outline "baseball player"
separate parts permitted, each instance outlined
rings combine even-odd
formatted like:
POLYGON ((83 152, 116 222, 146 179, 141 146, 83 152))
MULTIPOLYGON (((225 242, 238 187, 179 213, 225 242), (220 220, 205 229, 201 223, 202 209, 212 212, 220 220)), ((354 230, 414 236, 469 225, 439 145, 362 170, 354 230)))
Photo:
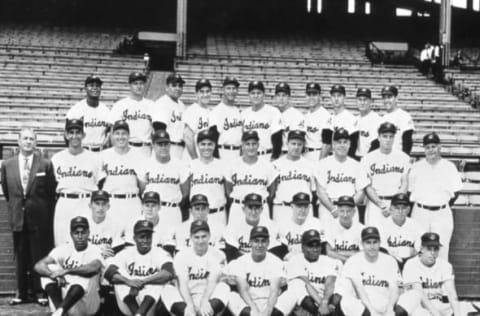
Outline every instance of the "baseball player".
POLYGON ((226 161, 232 161, 240 156, 240 149, 243 124, 239 108, 238 107, 235 102, 238 93, 239 83, 237 79, 233 77, 225 77, 223 84, 223 95, 222 100, 218 105, 214 107, 210 114, 210 125, 216 127, 219 134, 218 145, 220 158, 226 161))
POLYGON ((112 133, 113 147, 105 150, 100 153, 102 164, 100 177, 103 189, 111 194, 110 204, 113 215, 117 220, 119 226, 124 227, 131 218, 135 218, 139 216, 141 208, 139 180, 142 174, 141 167, 146 159, 143 153, 136 147, 129 146, 129 124, 123 120, 114 122, 112 129, 112 133))
POLYGON ((222 312, 225 308, 230 294, 230 290, 227 284, 221 281, 226 263, 225 253, 209 246, 210 230, 207 221, 197 220, 191 223, 190 228, 190 238, 192 242, 192 247, 184 249, 177 254, 174 259, 174 267, 178 280, 179 290, 184 302, 186 303, 184 314, 185 316, 206 315, 215 315, 222 312))
POLYGON ((117 120, 125 120, 128 124, 130 129, 129 142, 131 146, 138 147, 148 158, 151 154, 151 141, 150 136, 152 132, 152 113, 154 106, 154 102, 144 97, 147 78, 145 74, 137 72, 134 72, 129 75, 130 95, 116 102, 112 107, 110 114, 110 124, 114 124, 117 120))
MULTIPOLYGON (((245 131, 242 136, 242 157, 232 161, 229 165, 226 181, 227 191, 232 203, 230 209, 228 223, 237 223, 243 221, 244 217, 242 209, 242 199, 249 193, 254 192, 262 196, 263 201, 268 201, 275 191, 276 180, 278 173, 271 162, 264 160, 258 158, 259 139, 257 131, 245 131)), ((269 212, 262 212, 262 216, 269 219, 270 215, 269 212)))
POLYGON ((331 147, 332 131, 329 124, 331 117, 330 113, 321 105, 321 86, 317 83, 311 82, 306 85, 306 92, 307 104, 309 107, 309 111, 305 116, 305 122, 306 140, 304 153, 304 157, 311 161, 315 162, 324 157, 331 151, 331 147))
POLYGON ((121 312, 125 315, 154 315, 154 306, 160 297, 168 310, 174 314, 180 316, 178 312, 179 307, 182 303, 177 290, 171 285, 167 283, 175 277, 172 260, 169 254, 160 248, 156 247, 152 247, 152 241, 153 225, 150 221, 144 220, 135 222, 134 231, 135 246, 126 248, 119 253, 107 262, 107 268, 104 275, 107 280, 114 285, 117 302, 121 312))
POLYGON ((249 242, 249 234, 252 228, 258 226, 266 226, 272 235, 269 251, 280 257, 286 252, 284 248, 285 242, 280 237, 277 225, 269 219, 265 219, 262 215, 264 203, 260 194, 250 193, 244 197, 243 204, 244 220, 237 222, 230 222, 227 226, 224 233, 225 241, 225 251, 228 262, 244 254, 251 252, 251 245, 249 242))
MULTIPOLYGON (((333 155, 325 158, 320 161, 317 174, 317 192, 319 200, 321 203, 319 211, 320 220, 324 222, 329 221, 338 216, 336 204, 338 198, 343 195, 353 196, 356 204, 363 200, 365 187, 371 185, 366 172, 357 161, 349 157, 348 154, 350 143, 350 135, 347 130, 340 128, 334 132, 332 141, 333 155)), ((355 219, 358 220, 358 214, 355 212, 355 219)))
POLYGON ((389 255, 379 252, 380 246, 380 236, 377 228, 373 227, 365 227, 361 233, 363 250, 350 258, 346 261, 342 271, 341 277, 350 285, 350 289, 345 288, 341 295, 340 307, 345 316, 358 315, 394 315, 401 307, 396 306, 399 294, 398 285, 399 277, 399 270, 396 261, 389 255))
POLYGON ((100 305, 100 298, 98 293, 100 273, 104 263, 99 247, 89 244, 88 240, 89 236, 89 227, 88 220, 84 217, 79 216, 73 218, 70 222, 70 234, 72 243, 65 243, 53 249, 46 257, 42 259, 35 265, 35 269, 42 277, 42 284, 51 302, 50 306, 53 311, 53 316, 74 315, 94 315, 97 311, 100 305))
POLYGON ((411 194, 410 199, 414 204, 411 217, 416 220, 427 232, 435 232, 439 234, 444 244, 440 251, 440 258, 448 259, 449 246, 453 230, 453 216, 450 207, 458 196, 458 191, 462 189, 462 183, 460 174, 453 163, 441 157, 441 148, 439 136, 435 133, 429 133, 424 136, 423 140, 423 144, 425 152, 425 158, 413 164, 408 177, 408 190, 411 194))
POLYGON ((287 138, 290 131, 297 130, 304 130, 305 122, 305 118, 303 114, 291 104, 290 98, 291 94, 290 86, 285 82, 281 82, 276 85, 275 89, 275 93, 274 100, 276 106, 279 110, 281 114, 280 119, 280 123, 282 130, 282 154, 286 154, 288 150, 287 147, 287 138))
POLYGON ((210 232, 209 241, 210 246, 217 249, 223 249, 225 246, 223 235, 225 230, 225 226, 217 222, 210 219, 209 211, 210 211, 208 198, 204 195, 200 194, 192 195, 190 202, 190 216, 188 220, 168 231, 168 239, 166 243, 169 248, 173 250, 181 250, 192 246, 191 234, 190 230, 191 226, 194 221, 204 221, 208 223, 210 232))
POLYGON ((184 128, 184 124, 182 120, 182 115, 185 109, 185 104, 179 99, 183 93, 183 86, 185 82, 180 74, 172 73, 167 76, 166 81, 165 94, 155 101, 155 103, 152 114, 153 127, 155 131, 162 129, 167 131, 171 137, 171 155, 177 159, 182 159, 184 154, 185 144, 183 140, 184 128))
POLYGON ((188 167, 184 161, 171 156, 170 152, 172 147, 169 134, 163 130, 158 130, 152 136, 153 154, 151 158, 144 164, 140 179, 146 191, 153 191, 159 193, 162 199, 160 202, 162 222, 168 227, 175 227, 179 225, 186 216, 182 216, 181 205, 188 200, 188 167))
POLYGON ((55 207, 54 224, 54 239, 57 246, 69 240, 68 223, 74 217, 80 215, 86 217, 90 214, 88 206, 92 192, 98 189, 97 184, 100 175, 101 165, 100 156, 82 148, 82 141, 84 136, 83 127, 84 125, 82 120, 66 120, 65 132, 64 136, 68 143, 69 147, 53 155, 51 159, 57 183, 56 191, 58 194, 58 199, 55 207))
POLYGON ((209 129, 199 132, 197 140, 198 150, 200 155, 198 159, 192 160, 189 167, 190 183, 190 196, 197 194, 204 194, 208 199, 210 207, 210 221, 216 221, 221 224, 226 225, 226 191, 225 180, 227 177, 227 169, 223 161, 213 157, 213 152, 215 148, 215 134, 209 129))
POLYGON ((399 299, 398 304, 408 312, 408 315, 439 315, 443 316, 452 315, 462 315, 456 291, 452 266, 448 261, 439 257, 439 250, 441 247, 439 234, 434 233, 424 233, 421 238, 421 250, 419 255, 407 261, 404 268, 403 275, 403 281, 406 286, 411 289, 402 294, 399 299))
POLYGON ((263 82, 259 81, 250 81, 248 88, 249 97, 251 106, 247 109, 242 111, 243 131, 257 131, 259 138, 259 158, 269 161, 272 159, 278 158, 281 152, 281 143, 282 137, 280 119, 281 115, 278 109, 269 105, 266 105, 264 101, 265 93, 265 88, 263 82), (275 153, 272 155, 273 150, 275 153))
POLYGON ((409 156, 413 145, 413 141, 414 123, 411 115, 401 108, 398 108, 397 103, 398 89, 394 86, 386 86, 381 91, 381 93, 386 112, 382 117, 382 121, 390 122, 397 127, 397 132, 395 135, 394 148, 403 151, 409 156))
POLYGON ((383 226, 384 222, 389 215, 388 207, 393 195, 400 192, 406 193, 407 187, 407 176, 411 166, 409 156, 402 151, 393 149, 393 143, 397 128, 389 122, 386 122, 381 124, 378 130, 378 136, 379 148, 365 155, 361 160, 361 164, 367 172, 371 182, 371 186, 367 187, 366 193, 369 198, 367 202, 365 217, 365 223, 370 226, 378 227, 379 228, 383 226))
POLYGON ((341 196, 338 200, 337 206, 338 208, 338 219, 328 225, 324 225, 325 230, 326 252, 328 256, 341 261, 344 262, 353 255, 360 251, 361 241, 361 232, 364 227, 363 225, 354 219, 355 209, 355 203, 353 197, 349 196, 341 196))
POLYGON ((310 197, 315 189, 315 170, 313 165, 301 155, 305 142, 305 133, 302 131, 295 130, 288 133, 288 153, 277 160, 273 162, 278 174, 275 196, 273 202, 273 220, 278 223, 290 220, 292 215, 290 202, 295 191, 291 191, 293 187, 298 192, 306 192, 310 197))
POLYGON ((381 122, 380 116, 375 112, 371 110, 371 91, 367 88, 360 88, 357 90, 356 97, 357 105, 359 112, 356 125, 359 135, 357 150, 355 155, 358 161, 369 152, 379 147, 377 139, 378 132, 378 128, 381 122))
POLYGON ((66 116, 68 120, 77 119, 82 120, 84 124, 85 137, 83 141, 83 147, 93 152, 100 152, 108 143, 108 132, 110 127, 109 118, 109 109, 105 104, 99 101, 103 82, 99 76, 94 75, 90 75, 86 78, 84 86, 86 94, 86 98, 78 102, 69 109, 66 116))
MULTIPOLYGON (((333 108, 333 113, 331 116, 329 124, 330 128, 333 132, 341 128, 345 129, 349 133, 350 147, 348 153, 349 157, 354 157, 357 149, 358 139, 358 130, 356 126, 357 118, 346 108, 344 103, 346 94, 345 88, 341 85, 333 85, 330 90, 331 101, 333 108)), ((327 152, 322 155, 326 156, 327 152)))
POLYGON ((333 259, 321 254, 321 240, 319 231, 314 229, 308 229, 301 236, 301 252, 289 259, 285 265, 288 283, 288 289, 279 298, 276 307, 285 315, 290 315, 295 306, 300 306, 313 315, 329 315, 334 311, 335 307, 332 303, 332 297, 336 280, 342 265, 338 260, 333 259))
POLYGON ((275 308, 280 291, 281 281, 285 276, 283 262, 278 258, 267 251, 269 247, 269 230, 264 226, 256 226, 251 229, 249 235, 249 241, 252 248, 251 253, 243 256, 231 262, 228 267, 228 274, 232 276, 237 286, 238 293, 232 291, 228 303, 228 307, 234 316, 264 315, 281 316, 283 314, 275 308))
MULTIPOLYGON (((208 79, 202 79, 196 82, 195 89, 197 102, 189 106, 184 112, 182 118, 184 125, 184 138, 189 155, 192 160, 198 157, 197 150, 198 149, 195 145, 199 132, 207 129, 211 126, 209 121, 211 109, 209 104, 210 102, 212 90, 212 85, 208 79)), ((214 142, 216 142, 218 138, 214 138, 214 142)))
POLYGON ((410 202, 408 196, 402 192, 393 196, 390 208, 391 217, 385 221, 383 226, 378 227, 381 237, 381 246, 388 251, 388 253, 396 259, 399 264, 400 270, 402 270, 406 261, 417 254, 420 249, 421 244, 420 239, 424 231, 421 227, 415 220, 408 217, 410 210, 410 202))

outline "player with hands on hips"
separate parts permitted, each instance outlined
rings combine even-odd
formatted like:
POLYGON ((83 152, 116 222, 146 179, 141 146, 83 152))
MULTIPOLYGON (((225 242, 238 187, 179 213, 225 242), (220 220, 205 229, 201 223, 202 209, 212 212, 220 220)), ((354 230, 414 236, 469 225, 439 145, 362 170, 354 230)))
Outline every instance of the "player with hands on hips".
POLYGON ((100 305, 100 298, 98 293, 100 273, 104 265, 103 259, 99 248, 89 244, 88 240, 89 236, 89 227, 88 220, 84 217, 79 216, 73 218, 70 222, 70 234, 72 242, 63 244, 55 248, 44 258, 39 261, 35 266, 35 270, 42 278, 42 284, 50 300, 51 309, 54 310, 52 316, 75 315, 81 316, 86 315, 91 316, 96 313, 100 305))

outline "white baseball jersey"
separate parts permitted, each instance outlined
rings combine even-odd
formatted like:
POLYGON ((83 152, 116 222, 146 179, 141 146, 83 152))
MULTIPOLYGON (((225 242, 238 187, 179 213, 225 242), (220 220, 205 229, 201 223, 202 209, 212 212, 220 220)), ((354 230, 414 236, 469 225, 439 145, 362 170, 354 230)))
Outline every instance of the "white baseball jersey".
POLYGON ((352 196, 358 191, 362 190, 370 184, 370 180, 368 179, 366 171, 361 166, 359 162, 347 156, 345 161, 341 162, 336 159, 334 155, 321 159, 320 161, 317 173, 317 180, 319 183, 325 190, 330 199, 334 201, 343 195, 352 196))
POLYGON ((460 174, 453 163, 442 158, 433 166, 424 159, 423 159, 413 164, 408 179, 409 190, 411 193, 410 200, 423 204, 436 206, 439 205, 448 204, 449 200, 454 196, 454 192, 461 190, 463 185, 460 174))
POLYGON ((359 115, 357 118, 356 127, 359 132, 359 138, 358 145, 356 153, 357 156, 362 157, 366 155, 369 151, 372 141, 378 138, 378 128, 382 122, 380 117, 375 111, 370 111, 367 115, 363 116, 359 115))
POLYGON ((143 213, 140 217, 136 218, 128 223, 124 229, 125 231, 125 241, 135 246, 134 235, 134 227, 135 223, 141 220, 146 220, 150 221, 154 225, 153 229, 152 238, 152 247, 161 247, 165 245, 169 244, 169 236, 165 233, 173 229, 162 220, 161 215, 161 209, 159 212, 159 217, 158 221, 151 218, 147 218, 143 213))
POLYGON ((100 178, 105 178, 103 189, 111 194, 139 193, 138 183, 138 179, 141 174, 141 166, 143 166, 145 161, 144 154, 140 152, 137 148, 130 147, 129 151, 123 154, 116 153, 115 148, 107 149, 101 152, 100 155, 102 162, 102 166, 100 178))
POLYGON ((282 150, 287 151, 287 137, 289 132, 294 130, 298 130, 305 131, 305 117, 299 110, 292 106, 291 106, 283 112, 281 112, 280 121, 281 128, 283 129, 283 143, 282 150))
POLYGON ((329 128, 333 131, 342 128, 346 129, 349 133, 350 134, 352 134, 358 131, 356 124, 357 119, 349 110, 344 108, 341 112, 337 114, 333 113, 330 118, 329 124, 329 128))
POLYGON ((264 200, 268 197, 268 192, 267 188, 274 182, 278 175, 277 171, 274 167, 272 163, 259 159, 255 163, 251 164, 245 163, 241 157, 230 163, 227 172, 227 180, 233 184, 233 189, 230 195, 231 198, 242 201, 245 196, 250 193, 256 193, 261 195, 264 200))
POLYGON ((402 109, 398 108, 390 113, 385 113, 381 118, 381 123, 387 122, 391 123, 395 125, 397 129, 397 131, 395 135, 394 144, 393 143, 394 148, 401 151, 403 142, 402 137, 403 133, 408 130, 413 130, 415 129, 413 120, 409 113, 408 113, 402 109))
POLYGON ((86 249, 81 251, 77 251, 72 242, 66 243, 52 249, 48 256, 52 258, 59 265, 64 269, 70 269, 77 268, 81 266, 89 263, 95 260, 99 260, 103 266, 104 262, 100 249, 97 246, 89 244, 86 249))
POLYGON ((130 132, 130 141, 135 142, 144 142, 148 143, 151 142, 152 124, 152 110, 155 104, 151 100, 144 98, 138 102, 130 97, 126 97, 116 102, 113 106, 110 113, 110 123, 113 125, 116 120, 124 120, 128 123, 130 132))
POLYGON ((162 163, 153 156, 145 162, 142 168, 140 179, 146 184, 145 192, 154 191, 160 194, 161 201, 176 203, 182 202, 182 193, 180 187, 188 178, 188 166, 182 161, 172 158, 166 163, 162 163))
POLYGON ((285 264, 288 281, 300 277, 307 277, 310 283, 319 293, 323 293, 325 285, 326 279, 328 276, 338 277, 342 266, 341 262, 324 255, 320 255, 317 261, 311 262, 305 259, 304 253, 298 253, 289 259, 285 264))
POLYGON ((313 164, 308 160, 302 157, 295 161, 288 159, 286 154, 273 162, 274 165, 279 175, 279 181, 274 199, 274 203, 291 202, 293 195, 299 192, 303 192, 309 194, 311 197, 311 192, 315 190, 315 172, 313 164))
POLYGON ((242 121, 244 122, 243 131, 250 131, 252 130, 257 131, 259 138, 259 151, 267 150, 272 148, 271 139, 271 135, 277 132, 281 129, 280 116, 281 116, 280 111, 276 108, 269 105, 264 105, 260 110, 255 111, 250 107, 241 113, 242 121))
POLYGON ((173 263, 172 259, 168 253, 162 249, 157 247, 152 247, 148 253, 144 254, 140 254, 135 246, 131 246, 126 248, 118 253, 116 256, 107 261, 107 265, 114 265, 119 268, 118 272, 124 277, 136 279, 145 279, 159 272, 166 263, 173 263))
POLYGON ((255 301, 268 299, 270 292, 271 279, 286 277, 285 276, 284 264, 279 258, 274 255, 267 252, 266 257, 261 262, 254 262, 251 255, 244 255, 237 259, 229 263, 228 268, 229 274, 245 280, 248 283, 249 287, 248 291, 251 297, 255 301))
POLYGON ((279 228, 279 233, 280 239, 285 241, 289 252, 297 253, 301 253, 301 241, 303 233, 308 230, 313 229, 318 230, 321 235, 321 239, 324 240, 325 234, 325 229, 320 221, 312 216, 308 216, 303 224, 296 224, 293 220, 287 221, 282 221, 278 224, 279 228))
POLYGON ((323 147, 322 136, 322 131, 325 129, 330 129, 330 123, 331 115, 324 107, 320 106, 319 108, 313 111, 309 112, 305 115, 305 120, 306 142, 305 147, 318 149, 323 147))
POLYGON ((195 144, 197 139, 197 135, 199 131, 207 129, 211 126, 209 122, 210 118, 211 108, 205 108, 196 103, 194 103, 187 107, 182 115, 182 119, 185 125, 189 127, 193 132, 195 136, 195 144))
POLYGON ((89 239, 90 244, 97 246, 101 246, 106 245, 113 247, 120 245, 124 243, 122 236, 124 233, 124 228, 117 225, 115 220, 107 215, 103 221, 97 224, 92 217, 88 218, 89 226, 89 239))
POLYGON ((197 194, 202 194, 206 196, 209 202, 210 208, 218 208, 224 206, 226 202, 224 183, 227 176, 226 165, 220 160, 215 158, 207 164, 198 159, 192 160, 189 167, 189 174, 191 177, 190 196, 197 194))
POLYGON ((376 261, 372 262, 366 260, 364 252, 356 253, 346 261, 342 271, 342 278, 347 279, 360 281, 363 285, 364 289, 370 300, 374 300, 378 299, 382 302, 388 302, 389 296, 389 291, 390 287, 394 286, 396 287, 399 280, 400 280, 399 269, 395 259, 388 255, 380 252, 376 261))
POLYGON ((200 295, 205 292, 209 276, 215 273, 217 273, 223 270, 226 264, 225 254, 220 250, 210 247, 209 247, 206 253, 200 256, 196 254, 192 248, 185 248, 175 255, 174 262, 174 268, 175 272, 180 278, 188 280, 188 290, 191 295, 200 295))
POLYGON ((389 154, 384 154, 378 149, 369 153, 362 158, 361 163, 362 167, 366 170, 371 181, 372 186, 379 196, 391 196, 399 192, 402 176, 408 174, 411 166, 409 156, 402 151, 394 150, 389 154))
POLYGON ((88 106, 86 99, 83 99, 71 107, 67 113, 66 118, 70 120, 73 119, 82 119, 84 123, 84 129, 85 137, 82 142, 85 146, 98 146, 102 145, 105 139, 105 135, 106 129, 109 124, 109 113, 110 111, 104 103, 100 102, 97 107, 88 106))
POLYGON ((452 266, 449 262, 442 258, 437 258, 435 264, 430 267, 427 266, 422 263, 419 256, 416 256, 406 262, 403 271, 403 280, 405 284, 420 283, 428 299, 435 302, 440 303, 442 302, 442 296, 448 295, 444 290, 443 283, 448 280, 454 280, 454 276, 452 266))
POLYGON ((56 193, 88 193, 97 190, 97 182, 98 182, 101 170, 101 161, 98 155, 84 149, 80 154, 74 155, 71 154, 67 148, 53 155, 51 160, 53 165, 54 170, 57 183, 56 193))
MULTIPOLYGON (((192 247, 191 240, 191 232, 190 234, 191 225, 193 221, 191 216, 187 221, 183 222, 180 226, 170 229, 167 234, 168 238, 166 244, 174 246, 178 249, 183 249, 192 247)), ((221 225, 218 221, 209 221, 208 223, 210 230, 210 238, 209 245, 214 248, 220 249, 224 248, 225 244, 224 237, 225 227, 221 225)))
POLYGON ((425 232, 419 224, 413 219, 407 217, 405 223, 401 226, 397 225, 390 216, 389 218, 384 221, 384 226, 378 227, 381 238, 381 246, 387 250, 391 254, 400 258, 407 258, 412 256, 414 250, 419 251, 421 246, 421 236, 425 232))
POLYGON ((217 129, 220 135, 218 142, 219 145, 229 145, 240 146, 241 142, 243 123, 240 112, 239 108, 236 106, 227 106, 222 102, 215 106, 210 113, 210 117, 209 121, 211 126, 217 126, 217 129))
POLYGON ((353 221, 353 222, 351 227, 347 229, 339 223, 339 220, 335 220, 329 225, 325 225, 325 239, 335 251, 342 253, 349 254, 355 253, 360 251, 361 245, 361 232, 365 226, 359 222, 353 221))
POLYGON ((166 131, 167 131, 170 136, 171 142, 179 142, 183 140, 184 124, 182 120, 182 115, 185 110, 185 106, 181 100, 174 101, 172 98, 167 95, 164 95, 155 101, 152 112, 152 122, 156 122, 156 121, 164 123, 167 127, 166 131))

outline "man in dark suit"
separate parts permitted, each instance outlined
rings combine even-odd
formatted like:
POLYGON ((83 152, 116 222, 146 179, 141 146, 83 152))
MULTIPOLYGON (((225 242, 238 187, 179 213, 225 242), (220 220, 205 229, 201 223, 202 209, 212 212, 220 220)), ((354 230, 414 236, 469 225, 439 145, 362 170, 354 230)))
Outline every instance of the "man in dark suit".
POLYGON ((1 168, 1 185, 7 202, 9 222, 13 233, 14 250, 16 261, 17 283, 17 296, 10 301, 10 305, 22 304, 33 300, 42 305, 47 303, 42 296, 39 276, 34 272, 33 267, 36 262, 47 255, 53 246, 53 212, 55 204, 55 190, 56 182, 53 170, 52 164, 35 152, 36 136, 31 129, 23 129, 20 133, 18 141, 19 149, 19 154, 3 162, 1 168))

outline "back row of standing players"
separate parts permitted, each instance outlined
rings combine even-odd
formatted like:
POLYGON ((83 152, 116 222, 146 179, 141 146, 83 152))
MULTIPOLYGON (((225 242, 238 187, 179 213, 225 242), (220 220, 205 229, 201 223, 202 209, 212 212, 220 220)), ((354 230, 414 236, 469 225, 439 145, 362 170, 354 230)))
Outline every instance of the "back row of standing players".
POLYGON ((89 76, 85 82, 87 98, 74 106, 67 114, 66 135, 70 147, 51 158, 57 179, 59 198, 56 208, 54 226, 56 245, 68 239, 67 222, 83 210, 87 211, 90 194, 99 186, 111 194, 111 212, 125 227, 141 213, 140 193, 151 191, 158 192, 161 198, 162 220, 172 227, 178 226, 188 215, 180 212, 194 195, 201 194, 208 198, 211 220, 225 226, 227 221, 233 225, 243 221, 242 202, 247 194, 258 193, 269 212, 264 212, 265 221, 270 217, 280 226, 292 221, 291 201, 296 193, 305 193, 314 201, 318 196, 319 210, 317 215, 324 224, 338 216, 338 198, 351 195, 358 206, 368 196, 365 224, 382 228, 389 214, 389 204, 394 194, 401 192, 410 192, 410 199, 414 204, 412 217, 416 218, 426 231, 436 231, 445 243, 442 254, 446 259, 453 226, 450 204, 461 187, 461 180, 454 166, 440 157, 440 140, 436 134, 424 135, 425 154, 434 164, 422 160, 411 167, 408 154, 412 146, 413 122, 409 114, 397 107, 398 90, 392 86, 383 88, 381 93, 387 111, 383 118, 371 110, 371 91, 365 88, 358 89, 356 97, 361 116, 356 117, 344 107, 345 87, 335 84, 330 91, 334 111, 331 115, 321 104, 321 87, 315 83, 306 84, 306 97, 310 112, 305 116, 290 103, 290 88, 287 83, 279 83, 274 90, 276 107, 265 104, 265 87, 261 81, 250 81, 248 89, 251 106, 241 112, 235 103, 240 83, 234 78, 228 77, 224 79, 222 103, 210 108, 212 86, 208 79, 199 80, 195 86, 197 102, 186 108, 180 99, 185 82, 179 74, 172 74, 167 77, 166 94, 154 102, 144 98, 146 77, 142 72, 129 75, 130 95, 114 104, 111 110, 99 101, 102 81, 98 76, 89 76), (110 139, 114 147, 103 150, 110 139))

